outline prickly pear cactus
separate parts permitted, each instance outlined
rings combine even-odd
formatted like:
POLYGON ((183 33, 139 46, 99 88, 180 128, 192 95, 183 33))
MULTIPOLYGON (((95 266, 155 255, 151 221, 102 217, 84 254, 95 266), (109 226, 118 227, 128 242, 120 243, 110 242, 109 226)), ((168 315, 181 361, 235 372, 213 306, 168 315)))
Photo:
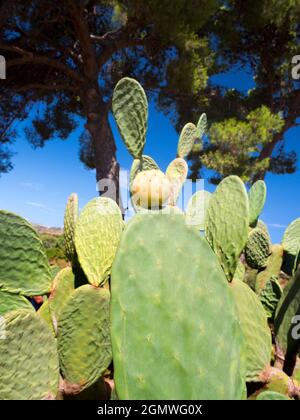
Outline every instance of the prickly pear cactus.
POLYGON ((187 224, 194 226, 197 230, 204 230, 205 226, 205 219, 207 210, 211 196, 210 192, 204 190, 200 190, 193 195, 189 200, 186 210, 186 220, 187 224))
POLYGON ((21 309, 27 310, 33 312, 35 312, 33 307, 31 303, 24 297, 16 294, 12 294, 7 292, 4 292, 0 290, 0 316, 1 316, 10 311, 21 309))
POLYGON ((72 262, 76 256, 75 246, 74 241, 75 226, 78 215, 78 197, 76 193, 72 193, 69 197, 67 203, 65 211, 64 220, 64 232, 65 252, 68 259, 72 262))
POLYGON ((273 277, 278 277, 280 272, 283 260, 283 247, 277 244, 271 245, 271 253, 267 261, 266 268, 258 273, 255 284, 255 290, 258 295, 261 291, 265 288, 268 281, 273 277))
POLYGON ((250 233, 246 244, 245 251, 245 256, 247 264, 252 268, 261 269, 266 267, 268 258, 271 252, 270 249, 270 244, 268 236, 266 235, 264 231, 258 228, 254 228, 250 233))
POLYGON ((1 326, 1 333, 5 335, 0 340, 0 354, 6 357, 1 356, 0 369, 0 399, 7 400, 29 400, 54 399, 57 393, 59 376, 58 361, 55 338, 43 319, 30 311, 26 310, 19 310, 6 313, 2 319, 1 326))
POLYGON ((235 279, 231 282, 230 287, 234 297, 239 316, 241 327, 244 334, 246 347, 246 378, 248 382, 255 381, 253 382, 260 381, 260 376, 270 363, 272 346, 270 329, 268 328, 267 317, 263 307, 256 294, 243 282, 235 279))
POLYGON ((149 170, 159 170, 159 167, 155 161, 150 156, 144 155, 139 159, 134 159, 131 167, 130 174, 130 186, 132 186, 132 184, 135 178, 139 172, 149 170))
POLYGON ((222 181, 218 186, 215 192, 211 197, 207 211, 205 226, 205 235, 211 247, 218 257, 222 267, 228 280, 231 281, 234 275, 239 259, 241 253, 245 246, 248 236, 249 214, 248 196, 244 185, 238 176, 229 176, 222 181))
POLYGON ((199 139, 201 139, 206 130, 207 124, 207 117, 205 113, 202 113, 198 121, 197 126, 197 132, 196 132, 198 140, 199 139))
POLYGON ((146 95, 143 88, 136 80, 126 77, 118 82, 113 92, 112 105, 113 113, 117 123, 118 128, 128 150, 135 159, 141 157, 144 148, 147 128, 148 110, 148 104, 146 95))
POLYGON ((300 218, 299 218, 295 220, 287 227, 287 228, 284 233, 282 243, 284 250, 289 254, 296 256, 299 248, 300 246, 300 218))
POLYGON ((12 213, 5 211, 0 211, 0 289, 13 293, 17 293, 28 296, 41 295, 49 293, 51 284, 51 276, 49 264, 46 255, 44 247, 38 235, 31 225, 24 219, 12 213))
POLYGON ((274 392, 278 392, 291 398, 295 393, 295 387, 293 382, 291 378, 284 372, 280 369, 273 367, 268 367, 262 376, 262 380, 266 383, 264 387, 265 390, 274 392))
POLYGON ((256 227, 264 231, 265 233, 268 237, 271 243, 271 239, 269 231, 267 226, 265 222, 260 219, 257 222, 256 227))
POLYGON ((249 222, 250 226, 255 226, 265 204, 267 191, 265 182, 263 180, 259 180, 253 184, 249 192, 249 222))
POLYGON ((291 354, 297 354, 300 348, 300 340, 297 333, 298 329, 297 328, 298 317, 300 316, 300 268, 294 277, 290 280, 283 290, 283 294, 277 306, 274 323, 276 347, 277 354, 282 357, 288 353, 291 354))
POLYGON ((74 290, 74 285, 75 279, 71 267, 66 267, 61 270, 56 276, 52 284, 51 293, 48 300, 49 304, 49 308, 52 318, 52 323, 53 321, 56 327, 57 321, 63 308, 69 297, 74 290))
POLYGON ((180 158, 185 158, 191 151, 193 147, 195 141, 197 137, 197 127, 192 123, 187 123, 183 128, 180 135, 177 148, 177 156, 180 158))
POLYGON ((56 334, 56 327, 54 327, 53 320, 50 311, 49 307, 49 303, 48 299, 46 299, 37 311, 37 315, 39 316, 45 321, 55 337, 56 334))
POLYGON ((256 399, 257 401, 260 400, 291 400, 286 396, 277 392, 271 391, 264 391, 260 393, 259 394, 256 399))
POLYGON ((234 275, 234 279, 241 281, 244 281, 246 269, 245 270, 245 265, 240 261, 239 261, 234 275))
POLYGON ((112 268, 111 287, 111 331, 116 389, 119 399, 241 399, 244 391, 243 367, 240 357, 242 345, 242 337, 234 303, 223 272, 214 254, 205 240, 194 230, 186 226, 183 216, 137 215, 130 221, 125 230, 112 268))
POLYGON ((111 353, 111 349, 109 325, 109 307, 110 293, 108 289, 102 288, 97 288, 90 285, 84 285, 74 291, 63 308, 58 323, 58 347, 61 371, 64 378, 64 392, 76 394, 96 382, 109 365, 112 357, 111 353))
POLYGON ((167 177, 159 170, 147 170, 138 173, 133 182, 132 187, 132 201, 136 206, 145 208, 150 209, 160 207, 165 204, 168 199, 170 194, 171 186, 169 181, 167 177))
POLYGON ((166 171, 166 175, 169 180, 171 184, 171 192, 168 203, 171 206, 175 206, 179 196, 180 192, 187 177, 188 172, 188 168, 187 164, 185 160, 181 158, 176 158, 169 164, 166 171))
POLYGON ((76 224, 75 235, 75 245, 79 261, 90 283, 96 286, 104 284, 108 279, 111 267, 123 228, 123 223, 121 211, 117 205, 112 199, 105 197, 98 197, 93 199, 85 206, 80 215, 76 224))
POLYGON ((266 283, 265 287, 260 291, 259 298, 266 312, 268 318, 269 318, 273 319, 278 303, 282 295, 283 291, 276 277, 271 277, 266 283))

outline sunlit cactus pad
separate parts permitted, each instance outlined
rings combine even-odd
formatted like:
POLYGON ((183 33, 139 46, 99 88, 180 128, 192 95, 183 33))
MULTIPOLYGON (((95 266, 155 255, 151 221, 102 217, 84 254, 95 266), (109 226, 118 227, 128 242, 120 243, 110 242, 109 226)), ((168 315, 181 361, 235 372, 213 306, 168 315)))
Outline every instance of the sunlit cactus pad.
POLYGON ((249 192, 249 223, 251 226, 256 225, 258 219, 263 209, 266 199, 266 197, 267 191, 265 182, 263 180, 259 180, 253 184, 249 192))
POLYGON ((246 244, 245 251, 245 255, 247 264, 252 268, 262 269, 262 268, 266 267, 268 258, 271 252, 270 245, 269 237, 267 235, 263 230, 259 228, 254 228, 250 233, 246 244))
POLYGON ((0 290, 0 316, 1 316, 10 311, 14 310, 23 309, 28 310, 34 313, 34 309, 32 305, 29 301, 29 300, 22 296, 17 294, 13 294, 6 292, 4 292, 0 290))
POLYGON ((299 250, 300 244, 300 218, 299 218, 295 220, 289 225, 284 233, 282 244, 286 252, 294 256, 296 256, 299 250))
POLYGON ((178 143, 177 152, 178 157, 183 158, 187 156, 191 151, 193 147, 195 141, 197 137, 197 130, 196 126, 192 123, 187 123, 182 129, 178 143))
POLYGON ((228 280, 231 281, 234 275, 238 263, 239 257, 246 243, 248 237, 249 211, 248 196, 244 184, 238 176, 229 176, 220 183, 211 198, 209 204, 207 211, 205 225, 205 233, 207 240, 218 257, 224 271, 228 280))
POLYGON ((117 204, 109 198, 105 197, 98 197, 93 199, 85 206, 80 215, 76 224, 75 235, 75 245, 79 261, 90 283, 96 286, 103 284, 109 277, 111 267, 120 238, 123 228, 122 214, 117 204))
POLYGON ((114 376, 117 394, 120 399, 241 399, 244 394, 243 368, 240 358, 242 343, 242 336, 234 303, 223 272, 216 257, 204 239, 193 229, 187 227, 182 216, 137 215, 128 225, 123 234, 112 270, 111 330, 114 365, 114 376))
POLYGON ((108 289, 102 288, 97 288, 90 285, 84 285, 75 290, 68 301, 65 305, 58 321, 58 345, 60 364, 62 374, 65 380, 65 390, 68 392, 76 393, 86 388, 94 383, 108 367, 112 359, 110 338, 109 321, 109 307, 110 293, 108 289))
POLYGON ((51 313, 52 318, 56 323, 64 306, 74 289, 74 283, 75 279, 71 267, 66 267, 60 271, 56 276, 53 281, 51 288, 51 293, 48 300, 49 304, 49 308, 51 313))
POLYGON ((76 193, 72 193, 69 197, 67 203, 65 211, 64 220, 64 232, 65 252, 67 257, 69 261, 73 261, 75 257, 75 247, 74 240, 75 226, 78 215, 78 197, 76 193))
POLYGON ((145 143, 145 139, 147 127, 148 109, 148 104, 146 95, 141 85, 136 80, 126 77, 118 82, 114 90, 112 102, 112 109, 121 135, 129 151, 134 158, 139 158, 142 154, 145 143))
POLYGON ((55 339, 50 329, 42 318, 37 315, 26 310, 11 311, 4 315, 0 327, 2 336, 0 340, 0 352, 1 356, 0 365, 0 399, 19 400, 30 400, 51 399, 55 399, 58 389, 59 374, 58 363, 58 358, 55 339))
POLYGON ((186 220, 187 224, 194 226, 196 229, 203 230, 205 229, 205 219, 209 203, 211 196, 210 192, 204 190, 200 190, 193 195, 188 202, 186 210, 186 220))
POLYGON ((19 293, 27 296, 42 295, 50 291, 51 281, 51 275, 49 266, 44 247, 38 235, 31 225, 24 219, 12 213, 4 211, 0 211, 0 289, 14 293, 19 293))

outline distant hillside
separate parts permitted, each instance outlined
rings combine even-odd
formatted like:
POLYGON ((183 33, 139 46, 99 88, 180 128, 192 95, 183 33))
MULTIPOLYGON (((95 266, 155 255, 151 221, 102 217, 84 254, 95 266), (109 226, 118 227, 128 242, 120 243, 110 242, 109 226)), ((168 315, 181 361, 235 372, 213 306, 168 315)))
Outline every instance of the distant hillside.
POLYGON ((36 229, 39 234, 46 234, 54 236, 59 236, 63 235, 63 229, 58 227, 49 227, 37 224, 33 224, 34 228, 36 229))

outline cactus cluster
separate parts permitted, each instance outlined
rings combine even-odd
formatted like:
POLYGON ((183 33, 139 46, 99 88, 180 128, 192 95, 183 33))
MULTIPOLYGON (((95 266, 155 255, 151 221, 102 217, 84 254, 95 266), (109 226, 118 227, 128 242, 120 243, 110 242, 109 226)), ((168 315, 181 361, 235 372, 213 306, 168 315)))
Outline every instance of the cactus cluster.
POLYGON ((113 110, 121 135, 133 158, 130 187, 136 213, 126 224, 117 204, 107 197, 93 198, 78 215, 78 200, 76 194, 71 194, 66 207, 64 233, 69 266, 56 273, 53 280, 43 246, 33 228, 22 217, 0 210, 0 335, 0 353, 5 355, 0 362, 0 399, 63 399, 98 398, 150 400, 169 399, 254 399, 261 400, 284 399, 299 399, 299 364, 300 338, 293 333, 293 321, 300 313, 299 218, 288 228, 280 245, 272 245, 266 226, 259 218, 266 198, 266 186, 262 180, 253 185, 249 193, 241 179, 235 175, 225 178, 212 194, 202 191, 193 195, 183 213, 175 205, 188 171, 185 158, 196 142, 200 142, 207 123, 204 113, 196 124, 188 123, 180 134, 177 155, 164 174, 152 158, 143 154, 146 134, 148 105, 145 93, 136 81, 125 77, 117 84, 113 97, 113 110), (43 304, 36 312, 30 302, 35 295, 43 295, 43 304), (280 275, 287 266, 292 275, 287 285, 283 284, 280 275))

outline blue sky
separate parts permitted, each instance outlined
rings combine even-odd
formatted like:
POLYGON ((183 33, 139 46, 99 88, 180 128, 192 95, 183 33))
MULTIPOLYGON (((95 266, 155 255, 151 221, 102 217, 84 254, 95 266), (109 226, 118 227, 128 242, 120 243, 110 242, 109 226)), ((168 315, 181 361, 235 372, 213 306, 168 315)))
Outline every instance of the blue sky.
MULTIPOLYGON (((10 173, 2 175, 0 179, 0 208, 16 212, 32 222, 50 226, 62 226, 65 203, 70 193, 77 192, 79 197, 79 205, 81 209, 89 200, 97 195, 94 171, 87 171, 79 160, 79 134, 82 126, 65 141, 56 138, 48 142, 44 148, 34 150, 27 142, 25 138, 18 138, 12 148, 16 154, 13 159, 14 169, 10 173)), ((267 175, 266 181, 268 189, 267 202, 261 218, 267 223, 274 243, 280 242, 284 229, 291 221, 300 216, 299 195, 300 174, 299 168, 295 174, 279 176, 267 175)), ((164 171, 170 161, 175 158, 178 135, 167 118, 156 110, 152 103, 149 110, 149 123, 146 146, 144 153, 152 156, 164 171)), ((216 83, 221 83, 227 87, 232 87, 245 91, 253 86, 252 78, 247 74, 238 70, 227 75, 220 75, 212 80, 216 83)), ((129 170, 132 160, 121 140, 112 117, 110 118, 118 149, 117 156, 121 166, 122 170, 129 170)), ((286 136, 286 148, 296 150, 300 158, 300 127, 289 130, 286 136)), ((213 191, 215 187, 204 181, 204 188, 213 191)))

